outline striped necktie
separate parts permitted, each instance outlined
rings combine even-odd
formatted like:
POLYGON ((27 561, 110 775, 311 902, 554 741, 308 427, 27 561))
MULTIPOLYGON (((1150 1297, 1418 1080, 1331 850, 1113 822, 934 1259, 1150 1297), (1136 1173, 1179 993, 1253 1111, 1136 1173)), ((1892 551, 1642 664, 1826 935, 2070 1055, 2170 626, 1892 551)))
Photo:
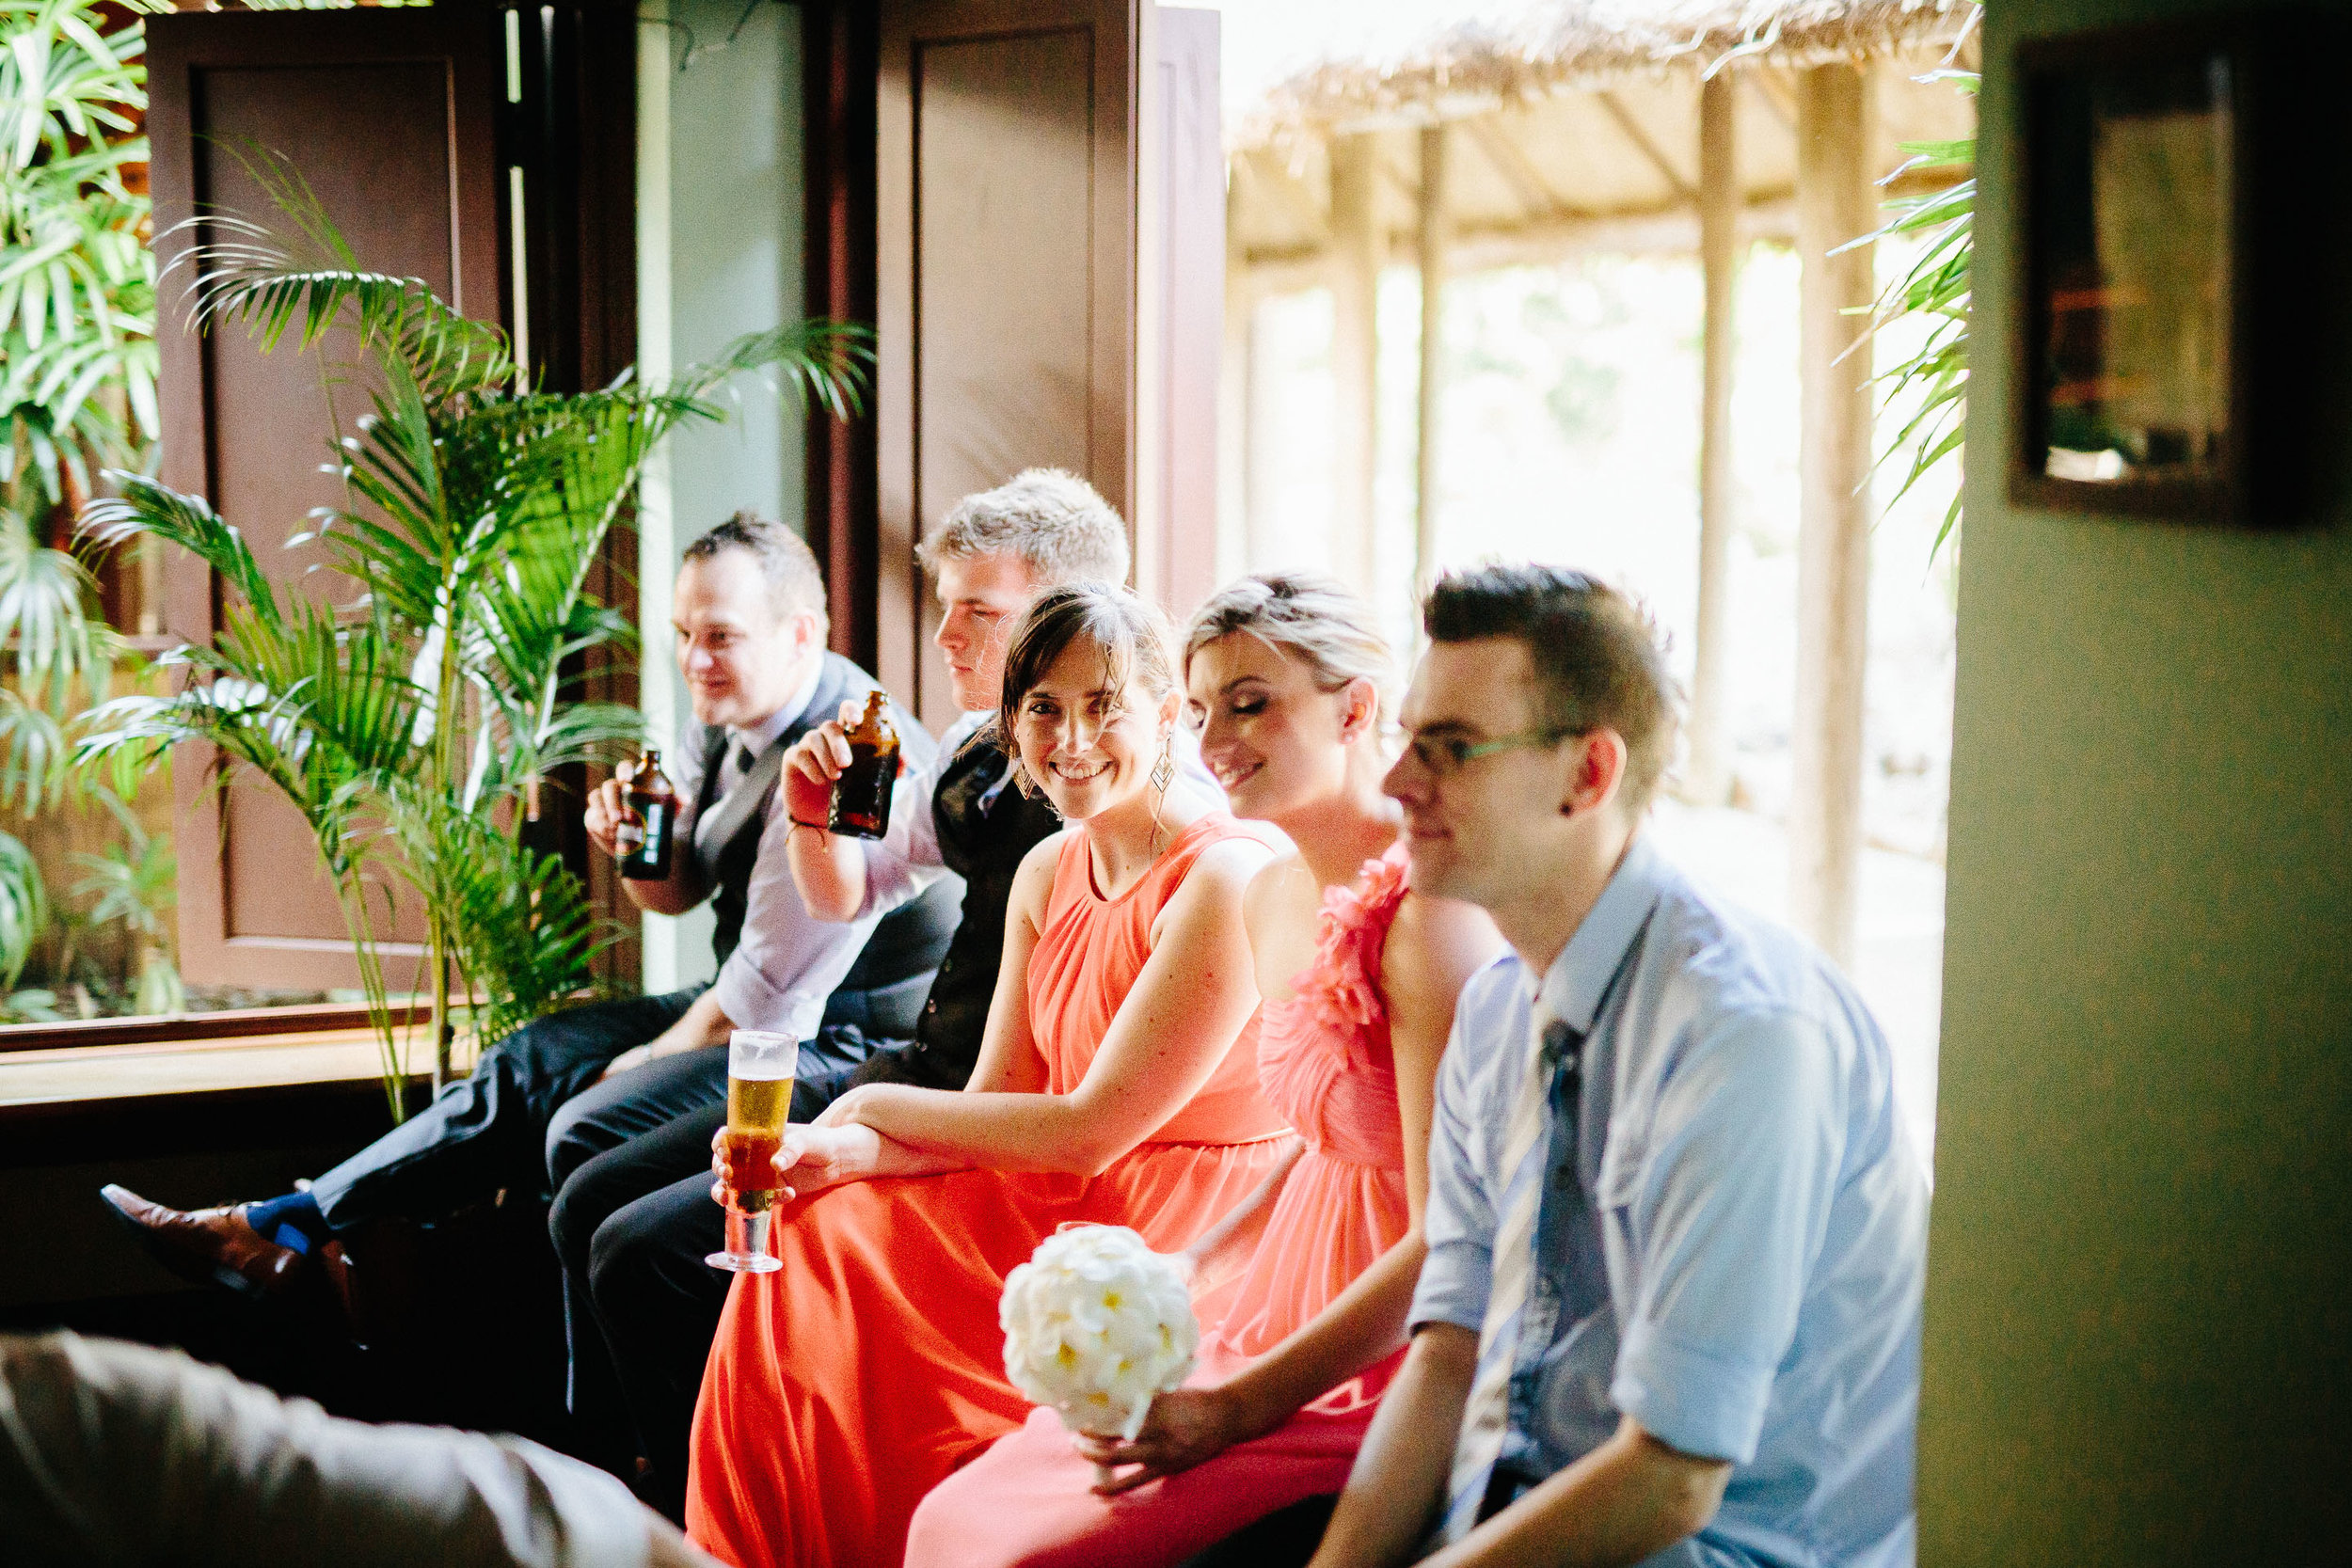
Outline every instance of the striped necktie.
POLYGON ((1545 1184, 1553 1085, 1558 1073, 1576 1074, 1581 1036, 1566 1024, 1548 1018, 1539 1003, 1531 1019, 1527 1068, 1505 1135, 1501 1170, 1506 1174, 1491 1253, 1490 1294, 1481 1326, 1476 1368, 1452 1466, 1440 1539, 1447 1544, 1458 1542, 1477 1525, 1508 1430, 1511 1377, 1534 1271, 1534 1231, 1545 1184))

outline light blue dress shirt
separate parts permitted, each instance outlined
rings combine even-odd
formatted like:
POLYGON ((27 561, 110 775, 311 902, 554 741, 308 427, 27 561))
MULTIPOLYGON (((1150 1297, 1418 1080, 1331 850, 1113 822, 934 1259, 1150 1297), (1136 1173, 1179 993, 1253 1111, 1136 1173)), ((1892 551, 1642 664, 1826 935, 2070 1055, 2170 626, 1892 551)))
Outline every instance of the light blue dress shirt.
POLYGON ((1781 928, 1708 898, 1639 836, 1535 995, 1525 964, 1508 955, 1473 978, 1461 997, 1441 1074, 1431 1138, 1426 1259, 1410 1316, 1479 1331, 1486 1304, 1505 1128, 1528 1067, 1533 1006, 1582 1034, 1581 1072, 1555 1076, 1533 1288, 1517 1330, 1492 1348, 1513 1357, 1508 1431, 1498 1470, 1530 1485, 1605 1442, 1627 1414, 1672 1449, 1734 1465, 1720 1513, 1705 1530, 1649 1560, 1679 1567, 1896 1568, 1915 1560, 1914 1471, 1928 1183, 1894 1102, 1888 1046, 1852 988, 1820 955, 1781 928))

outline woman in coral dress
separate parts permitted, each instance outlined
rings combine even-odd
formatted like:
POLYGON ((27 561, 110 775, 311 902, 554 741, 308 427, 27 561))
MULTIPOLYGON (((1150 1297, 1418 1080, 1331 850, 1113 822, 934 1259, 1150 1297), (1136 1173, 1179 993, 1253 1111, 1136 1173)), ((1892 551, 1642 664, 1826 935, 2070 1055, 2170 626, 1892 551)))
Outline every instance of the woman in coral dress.
POLYGON ((1266 1097, 1308 1140, 1269 1207, 1253 1206, 1196 1244, 1204 1348, 1191 1385, 1157 1400, 1136 1441, 1073 1439, 1046 1410, 938 1487, 918 1510, 907 1547, 909 1568, 1171 1564, 1290 1503, 1339 1492, 1395 1364, 1422 1250, 1418 1234, 1436 1071, 1461 985, 1502 948, 1482 911, 1407 891, 1397 808, 1381 794, 1380 684, 1390 661, 1367 607, 1321 578, 1287 576, 1244 579, 1202 607, 1188 636, 1187 684, 1204 755, 1238 811, 1282 826, 1298 852, 1258 874, 1245 906, 1263 992, 1258 1058, 1266 1097), (1239 1250, 1239 1280, 1219 1285, 1219 1262, 1239 1250), (1112 1481, 1097 1482, 1094 1462, 1121 1467, 1112 1481))
POLYGON ((1255 1189, 1288 1152, 1285 1124, 1259 1094, 1253 1015, 1259 999, 1242 920, 1243 893, 1273 855, 1263 830, 1242 826, 1176 776, 1168 752, 1182 701, 1154 612, 1122 590, 1089 584, 1048 592, 1012 635, 1001 713, 1022 787, 1041 787, 1071 825, 1030 852, 1011 891, 1002 974, 977 1069, 965 1093, 882 1085, 851 1090, 813 1125, 789 1131, 776 1161, 790 1194, 774 1222, 782 1271, 738 1278, 705 1375, 692 1448, 687 1528, 695 1543, 733 1564, 887 1565, 900 1560, 908 1518, 925 1491, 1027 1416, 1028 1405, 1005 1380, 997 1310, 1005 1275, 1063 1222, 1127 1223, 1164 1251, 1184 1248, 1255 1189))

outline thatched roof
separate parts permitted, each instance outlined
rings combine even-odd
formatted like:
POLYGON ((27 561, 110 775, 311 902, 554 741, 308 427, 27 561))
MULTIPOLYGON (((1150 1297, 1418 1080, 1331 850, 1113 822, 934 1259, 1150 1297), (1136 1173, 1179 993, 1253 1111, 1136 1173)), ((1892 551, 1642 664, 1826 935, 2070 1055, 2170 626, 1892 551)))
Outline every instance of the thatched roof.
POLYGON ((1370 125, 1426 122, 1534 101, 1629 77, 1686 71, 1695 75, 1746 60, 1788 68, 1917 55, 1956 42, 1978 9, 1971 0, 1554 0, 1532 6, 1492 8, 1402 45, 1317 60, 1275 87, 1260 110, 1235 128, 1235 151, 1370 125))

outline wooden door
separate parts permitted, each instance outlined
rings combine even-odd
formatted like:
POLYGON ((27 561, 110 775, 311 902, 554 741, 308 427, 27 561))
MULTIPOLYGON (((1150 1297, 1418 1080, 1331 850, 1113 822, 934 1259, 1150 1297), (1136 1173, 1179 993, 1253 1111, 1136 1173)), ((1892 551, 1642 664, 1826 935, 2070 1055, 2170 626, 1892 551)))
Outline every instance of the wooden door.
POLYGON ((936 615, 914 563, 914 542, 959 498, 1037 464, 1077 471, 1131 516, 1136 177, 1134 113, 1137 32, 1136 0, 888 0, 882 10, 877 112, 877 262, 879 511, 877 673, 937 729, 954 717, 944 671, 928 639, 936 615))
POLYGON ((1200 8, 1154 7, 1145 11, 1152 72, 1145 78, 1138 117, 1143 132, 1138 167, 1137 475, 1133 514, 1137 585, 1182 623, 1217 587, 1217 410, 1224 336, 1226 182, 1220 123, 1220 13, 1200 8))
MULTIPOLYGON (((248 142, 290 156, 365 267, 421 277, 465 312, 502 320, 499 171, 492 115, 504 95, 499 13, 486 8, 431 7, 317 12, 182 13, 149 20, 154 224, 165 264, 188 242, 171 229, 199 213, 230 208, 267 224, 276 218, 236 154, 248 142)), ((173 488, 204 495, 294 591, 348 596, 350 584, 330 574, 307 575, 320 557, 284 544, 313 526, 308 513, 337 499, 337 485, 322 471, 330 429, 317 359, 283 345, 264 357, 235 326, 199 340, 179 316, 184 267, 167 280, 161 348, 162 480, 173 488)), ((343 920, 305 823, 262 784, 215 791, 210 757, 176 758, 182 970, 191 981, 277 989, 340 989, 358 984, 343 920)), ((181 555, 167 569, 167 629, 194 641, 212 635, 221 590, 205 568, 181 555)), ((396 900, 390 922, 390 979, 403 984, 402 956, 419 951, 423 923, 415 909, 396 900)), ((344 385, 336 394, 346 421, 363 404, 365 388, 344 385)))

